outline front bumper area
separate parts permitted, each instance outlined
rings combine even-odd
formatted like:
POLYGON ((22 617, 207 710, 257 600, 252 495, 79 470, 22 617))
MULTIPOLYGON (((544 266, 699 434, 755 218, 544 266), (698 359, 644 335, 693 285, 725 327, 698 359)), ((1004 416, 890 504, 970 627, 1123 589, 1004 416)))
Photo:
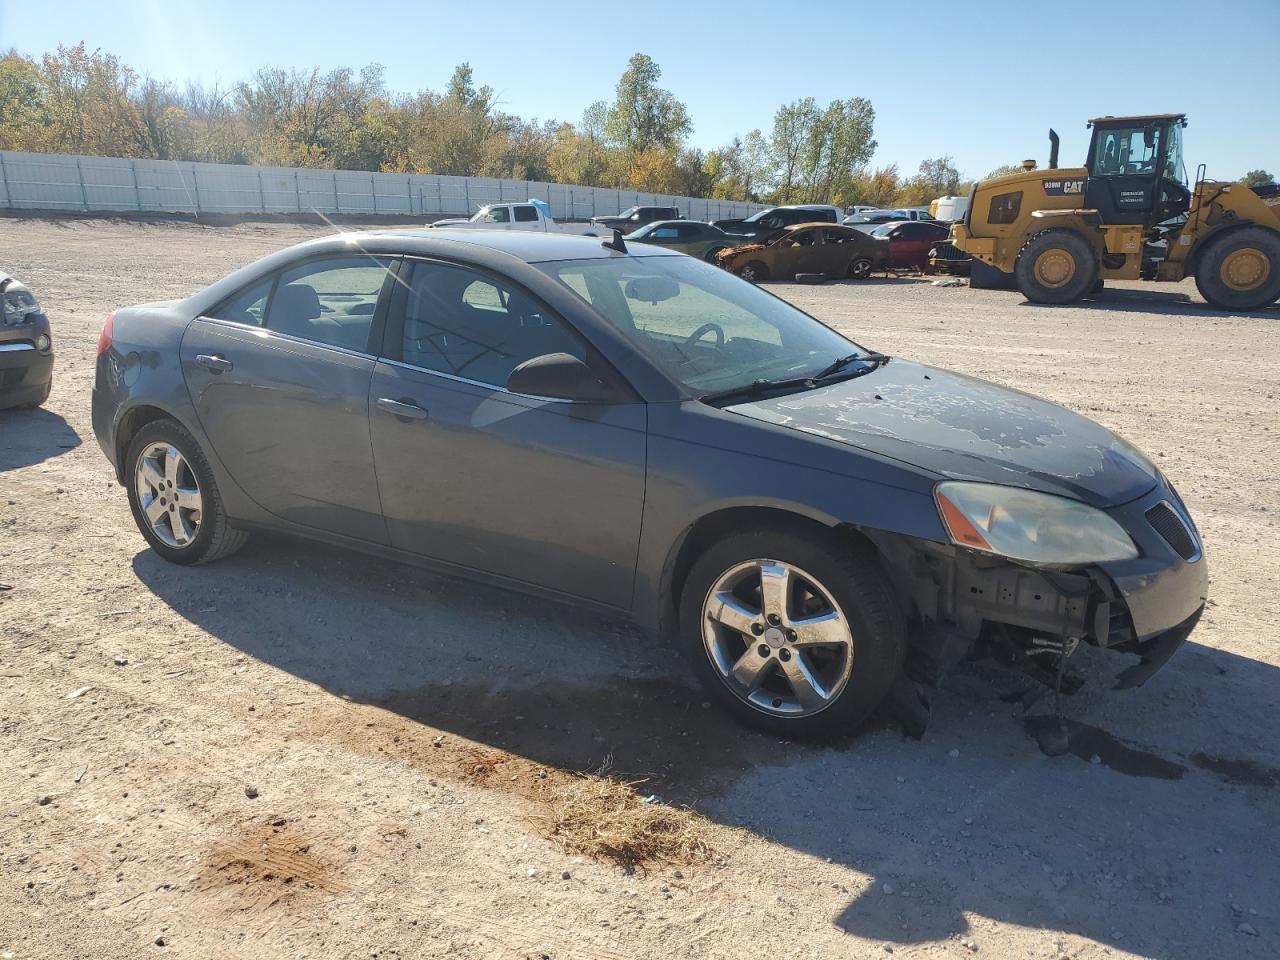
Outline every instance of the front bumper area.
MULTIPOLYGON (((1120 673, 1115 687, 1125 690, 1145 683, 1185 642, 1198 622, 1206 602, 1208 574, 1199 535, 1173 489, 1163 482, 1141 498, 1108 511, 1132 537, 1139 550, 1138 558, 1080 569, 1058 570, 1021 565, 1001 558, 946 545, 873 537, 891 569, 903 604, 917 616, 918 628, 913 634, 913 676, 934 683, 976 648, 986 648, 1040 680, 1053 684, 1052 672, 1040 668, 1060 649, 1068 656, 1079 642, 1138 656, 1141 661, 1120 673), (1149 517, 1170 520, 1169 510, 1178 523, 1160 532, 1149 517)), ((1084 682, 1082 678, 1063 686, 1064 693, 1084 682)))
POLYGON ((54 360, 52 351, 41 352, 34 346, 34 334, 32 338, 0 337, 0 409, 39 402, 44 397, 51 379, 54 360))

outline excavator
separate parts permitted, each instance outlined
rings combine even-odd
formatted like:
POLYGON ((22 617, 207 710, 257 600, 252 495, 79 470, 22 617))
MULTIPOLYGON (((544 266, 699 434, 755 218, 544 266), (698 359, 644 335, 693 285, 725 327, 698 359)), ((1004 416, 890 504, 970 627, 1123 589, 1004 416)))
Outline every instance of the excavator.
POLYGON ((1051 129, 1048 169, 1033 168, 983 181, 974 186, 964 220, 953 225, 950 244, 1013 281, 1030 302, 1066 304, 1097 293, 1106 280, 1178 281, 1193 275, 1201 295, 1216 308, 1233 311, 1260 310, 1280 298, 1280 185, 1254 186, 1206 179, 1203 163, 1189 186, 1182 155, 1185 113, 1090 119, 1091 141, 1085 167, 1058 169, 1059 136, 1051 129))

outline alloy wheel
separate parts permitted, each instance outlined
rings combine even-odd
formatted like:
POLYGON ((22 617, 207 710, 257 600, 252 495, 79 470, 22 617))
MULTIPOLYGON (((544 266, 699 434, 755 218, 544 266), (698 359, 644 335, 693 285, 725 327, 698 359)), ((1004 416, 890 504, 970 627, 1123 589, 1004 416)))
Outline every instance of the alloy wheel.
POLYGON ((198 533, 203 515, 203 498, 194 472, 182 453, 170 443, 158 442, 148 445, 138 459, 135 470, 135 491, 139 506, 152 532, 166 545, 180 549, 190 545, 198 533))
POLYGON ((757 559, 734 565, 715 581, 703 603, 702 633, 705 651, 717 674, 731 692, 764 714, 792 718, 814 715, 833 703, 845 689, 852 672, 853 640, 848 621, 832 595, 816 578, 793 565, 769 559, 757 559))

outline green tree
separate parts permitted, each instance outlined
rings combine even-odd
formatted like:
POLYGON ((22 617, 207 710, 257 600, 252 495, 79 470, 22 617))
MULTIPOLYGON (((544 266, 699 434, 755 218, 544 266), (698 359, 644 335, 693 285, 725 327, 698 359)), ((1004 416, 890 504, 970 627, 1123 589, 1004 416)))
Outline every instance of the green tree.
POLYGON ((1270 173, 1263 169, 1256 169, 1247 172, 1241 179, 1241 183, 1247 186, 1264 186, 1275 182, 1275 178, 1270 173))
POLYGON ((12 49, 0 57, 0 149, 39 151, 45 149, 49 120, 45 102, 45 91, 40 66, 33 60, 12 49))
POLYGON ((820 108, 811 96, 780 107, 776 114, 770 143, 774 170, 774 199, 782 203, 827 201, 836 191, 847 190, 858 169, 869 160, 877 145, 872 137, 875 113, 869 101, 862 97, 832 101, 826 108, 820 108))
POLYGON ((986 175, 983 179, 991 179, 1024 172, 1023 166, 1020 163, 1016 164, 1008 164, 997 167, 986 175))
POLYGON ((685 106, 669 91, 657 86, 662 71, 653 58, 637 52, 630 58, 628 67, 617 83, 614 102, 608 109, 604 129, 611 141, 629 154, 657 147, 668 149, 678 149, 693 128, 685 106))
POLYGON ((465 107, 486 114, 493 108, 494 95, 493 89, 487 85, 476 88, 473 81, 473 70, 468 62, 463 62, 456 67, 448 85, 446 96, 465 107))

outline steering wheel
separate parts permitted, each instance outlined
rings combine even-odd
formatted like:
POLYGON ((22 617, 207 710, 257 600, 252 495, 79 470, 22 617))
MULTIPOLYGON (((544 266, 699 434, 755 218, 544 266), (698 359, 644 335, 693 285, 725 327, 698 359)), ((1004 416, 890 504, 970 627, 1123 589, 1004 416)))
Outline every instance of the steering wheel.
POLYGON ((716 349, 722 349, 725 344, 725 334, 723 328, 715 322, 708 322, 701 325, 687 337, 685 345, 690 347, 709 332, 714 332, 716 336, 716 349))

